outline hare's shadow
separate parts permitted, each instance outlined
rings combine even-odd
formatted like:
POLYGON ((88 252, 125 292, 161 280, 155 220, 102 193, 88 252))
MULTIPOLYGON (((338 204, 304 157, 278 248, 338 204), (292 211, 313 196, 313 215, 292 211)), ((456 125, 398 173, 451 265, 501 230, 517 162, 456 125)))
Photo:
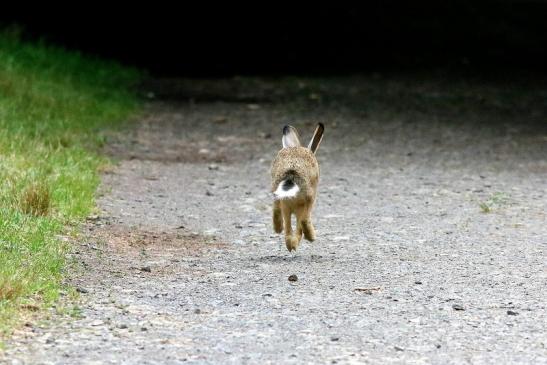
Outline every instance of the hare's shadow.
POLYGON ((301 253, 287 255, 285 254, 261 256, 250 260, 254 262, 267 263, 286 263, 290 262, 307 263, 318 263, 327 261, 327 258, 321 255, 301 253))

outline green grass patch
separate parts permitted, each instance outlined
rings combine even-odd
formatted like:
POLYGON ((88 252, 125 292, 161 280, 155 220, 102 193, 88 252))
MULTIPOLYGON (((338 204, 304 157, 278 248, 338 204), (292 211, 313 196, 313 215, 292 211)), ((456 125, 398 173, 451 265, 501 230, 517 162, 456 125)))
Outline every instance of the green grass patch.
POLYGON ((45 308, 59 297, 67 244, 61 237, 68 235, 93 210, 95 193, 99 182, 98 169, 107 162, 99 153, 99 148, 104 141, 103 131, 119 124, 138 111, 139 101, 133 90, 142 75, 136 70, 125 68, 113 62, 90 58, 39 42, 33 43, 22 41, 15 30, 0 31, 0 334, 6 334, 13 325, 25 315, 25 311, 45 308))
POLYGON ((486 200, 478 203, 480 208, 483 213, 491 213, 495 209, 499 208, 509 203, 509 194, 498 192, 493 194, 486 200))

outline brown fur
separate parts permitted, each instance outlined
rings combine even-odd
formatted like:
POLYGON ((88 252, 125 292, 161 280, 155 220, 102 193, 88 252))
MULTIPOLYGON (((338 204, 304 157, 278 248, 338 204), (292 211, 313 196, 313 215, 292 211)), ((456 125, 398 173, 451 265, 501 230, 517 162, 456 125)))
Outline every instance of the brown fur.
MULTIPOLYGON (((303 235, 306 240, 311 241, 315 241, 315 231, 311 219, 311 212, 315 201, 320 170, 317 160, 313 152, 308 148, 299 146, 282 148, 278 153, 271 166, 272 188, 273 193, 282 181, 288 178, 292 179, 300 189, 296 196, 290 199, 274 200, 273 207, 273 224, 275 233, 281 233, 284 227, 286 247, 289 251, 296 250, 300 242, 303 235), (296 217, 296 232, 293 232, 291 221, 291 217, 294 213, 296 217)), ((321 124, 321 135, 323 130, 321 124)))

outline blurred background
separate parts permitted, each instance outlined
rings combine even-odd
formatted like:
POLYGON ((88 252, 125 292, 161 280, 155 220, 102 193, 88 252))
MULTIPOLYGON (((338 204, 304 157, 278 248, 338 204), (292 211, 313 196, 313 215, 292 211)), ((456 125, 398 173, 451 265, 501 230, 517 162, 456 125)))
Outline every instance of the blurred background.
POLYGON ((54 8, 50 5, 2 12, 0 19, 1 24, 20 24, 27 38, 42 39, 87 53, 117 59, 123 63, 147 69, 154 76, 183 77, 295 74, 304 75, 346 74, 391 71, 437 70, 507 76, 506 71, 544 74, 547 61, 547 0, 515 0, 465 1, 412 1, 329 2, 310 4, 276 2, 267 4, 182 4, 169 6, 158 4, 135 5, 123 7, 94 3, 54 8))

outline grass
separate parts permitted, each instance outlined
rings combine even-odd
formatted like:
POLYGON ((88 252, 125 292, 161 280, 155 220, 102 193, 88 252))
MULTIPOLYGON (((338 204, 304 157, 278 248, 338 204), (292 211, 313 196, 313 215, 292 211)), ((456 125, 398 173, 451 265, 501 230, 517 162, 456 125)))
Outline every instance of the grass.
POLYGON ((509 195, 505 193, 499 192, 492 194, 488 199, 482 202, 479 202, 479 206, 482 212, 485 213, 490 213, 494 210, 492 209, 498 208, 505 205, 509 202, 509 195))
POLYGON ((0 334, 8 334, 11 328, 30 310, 46 308, 57 300, 61 291, 61 281, 66 261, 67 244, 63 236, 70 235, 94 208, 95 191, 99 182, 98 169, 107 162, 99 153, 99 147, 105 142, 101 131, 119 124, 138 111, 139 103, 135 93, 131 91, 141 75, 137 70, 125 68, 115 63, 86 57, 80 54, 47 45, 42 42, 32 43, 23 41, 16 30, 2 30, 0 34, 0 334))

